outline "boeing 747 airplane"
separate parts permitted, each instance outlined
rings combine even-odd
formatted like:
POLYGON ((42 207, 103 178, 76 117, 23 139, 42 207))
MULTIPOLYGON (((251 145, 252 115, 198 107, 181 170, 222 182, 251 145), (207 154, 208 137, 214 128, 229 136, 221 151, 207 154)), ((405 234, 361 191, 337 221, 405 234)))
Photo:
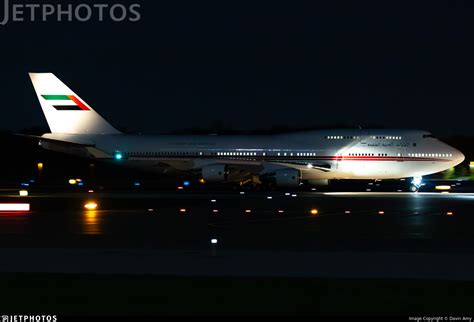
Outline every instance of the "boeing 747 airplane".
POLYGON ((376 130, 344 129, 310 131, 288 134, 247 136, 207 135, 130 135, 121 133, 106 121, 88 104, 51 73, 29 73, 31 79, 51 132, 38 137, 40 145, 46 149, 102 160, 107 160, 166 173, 185 172, 199 176, 208 182, 241 182, 251 180, 258 182, 270 182, 282 187, 296 187, 305 182, 312 184, 324 184, 333 179, 386 179, 413 178, 413 192, 419 188, 422 176, 442 171, 457 165, 465 159, 461 152, 439 140, 426 131, 385 129, 376 130))

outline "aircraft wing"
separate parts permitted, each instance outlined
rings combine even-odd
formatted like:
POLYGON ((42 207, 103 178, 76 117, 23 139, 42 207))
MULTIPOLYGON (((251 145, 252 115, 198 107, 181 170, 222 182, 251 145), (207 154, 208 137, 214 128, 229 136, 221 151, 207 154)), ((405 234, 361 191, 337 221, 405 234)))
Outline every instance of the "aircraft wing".
POLYGON ((82 139, 82 140, 77 139, 75 140, 62 140, 44 137, 44 136, 27 135, 21 134, 15 134, 18 136, 24 137, 30 139, 37 140, 40 146, 46 149, 69 154, 73 154, 77 156, 89 158, 112 158, 113 156, 102 151, 96 148, 94 143, 90 141, 82 139))

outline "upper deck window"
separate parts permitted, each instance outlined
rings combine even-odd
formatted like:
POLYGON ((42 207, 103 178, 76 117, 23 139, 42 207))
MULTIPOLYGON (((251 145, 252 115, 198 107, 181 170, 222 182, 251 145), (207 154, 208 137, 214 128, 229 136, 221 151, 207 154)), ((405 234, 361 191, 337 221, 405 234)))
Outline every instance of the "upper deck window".
POLYGON ((358 136, 326 136, 323 138, 327 139, 336 140, 342 140, 353 139, 351 140, 357 139, 360 137, 358 136))
POLYGON ((383 140, 402 140, 402 137, 400 136, 372 136, 372 139, 383 140))

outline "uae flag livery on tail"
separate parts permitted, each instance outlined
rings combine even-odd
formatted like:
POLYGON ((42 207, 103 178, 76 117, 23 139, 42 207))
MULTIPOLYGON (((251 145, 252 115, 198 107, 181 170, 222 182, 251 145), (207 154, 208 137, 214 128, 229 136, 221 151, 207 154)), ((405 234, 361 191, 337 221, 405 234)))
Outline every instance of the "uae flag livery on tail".
POLYGON ((117 130, 95 111, 93 107, 67 86, 52 73, 29 73, 33 85, 42 109, 52 133, 69 134, 122 134, 117 130))
POLYGON ((76 97, 73 95, 41 95, 45 100, 50 101, 51 105, 58 111, 75 111, 80 110, 89 111, 90 109, 76 97))

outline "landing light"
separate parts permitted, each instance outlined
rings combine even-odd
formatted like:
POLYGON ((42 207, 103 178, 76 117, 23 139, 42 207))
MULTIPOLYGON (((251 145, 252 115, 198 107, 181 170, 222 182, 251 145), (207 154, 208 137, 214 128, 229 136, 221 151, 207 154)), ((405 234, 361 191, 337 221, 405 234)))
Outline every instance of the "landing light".
POLYGON ((186 209, 185 208, 181 208, 180 207, 179 212, 184 213, 186 212, 186 209))
POLYGON ((218 240, 214 238, 215 239, 211 239, 211 244, 217 244, 218 242, 218 240))
POLYGON ((307 166, 307 168, 311 168, 314 166, 310 163, 308 163, 307 166))
POLYGON ((178 186, 177 189, 179 190, 183 190, 184 189, 183 186, 178 186))
POLYGON ((412 181, 413 184, 418 187, 421 186, 422 182, 422 177, 414 177, 412 181))
POLYGON ((436 186, 435 189, 438 190, 450 190, 451 188, 451 186, 447 185, 438 185, 440 186, 436 186))
POLYGON ((284 210, 278 210, 278 213, 284 213, 284 210))
POLYGON ((379 215, 383 215, 386 213, 382 210, 381 210, 379 211, 378 212, 379 215))
POLYGON ((69 181, 69 184, 74 185, 78 182, 74 179, 69 179, 68 183, 69 181))
POLYGON ((314 208, 313 209, 312 208, 310 212, 313 216, 314 215, 318 214, 318 210, 314 208))
POLYGON ((90 210, 95 210, 98 206, 98 204, 96 202, 90 201, 88 202, 84 205, 84 207, 85 209, 90 210))
POLYGON ((20 196, 25 197, 23 196, 28 196, 28 191, 26 190, 20 190, 19 193, 20 196))
POLYGON ((246 213, 251 213, 251 210, 250 209, 246 209, 245 212, 246 213))
POLYGON ((205 183, 205 179, 204 178, 200 178, 199 181, 199 183, 204 184, 205 183))
POLYGON ((448 211, 446 214, 449 216, 452 216, 453 214, 453 212, 452 211, 448 211))

